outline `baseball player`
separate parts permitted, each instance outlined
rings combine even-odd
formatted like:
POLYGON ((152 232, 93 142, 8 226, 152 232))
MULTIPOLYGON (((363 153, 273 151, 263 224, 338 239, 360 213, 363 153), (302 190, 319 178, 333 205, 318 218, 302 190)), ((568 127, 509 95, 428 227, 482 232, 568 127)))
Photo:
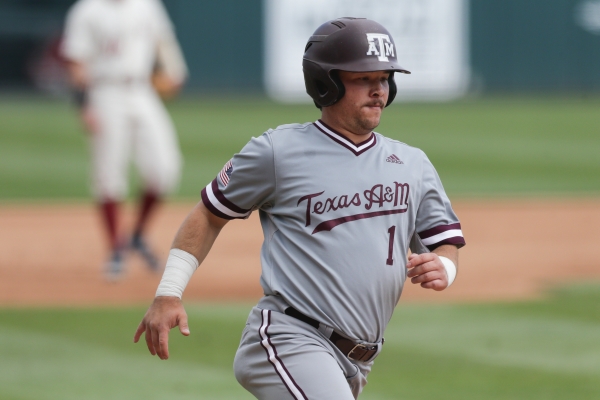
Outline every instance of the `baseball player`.
POLYGON ((170 97, 175 95, 187 76, 187 68, 167 13, 160 0, 78 0, 68 12, 62 46, 62 54, 67 61, 82 120, 90 135, 92 162, 92 188, 108 233, 111 255, 106 267, 107 278, 116 279, 123 273, 124 251, 128 248, 138 251, 153 271, 161 270, 158 260, 147 245, 144 235, 148 220, 164 196, 175 189, 178 183, 181 165, 181 157, 174 127, 159 96, 170 97), (127 195, 128 167, 131 152, 142 182, 138 216, 130 238, 124 238, 119 223, 119 206, 127 195))
POLYGON ((250 312, 234 362, 235 375, 240 384, 259 399, 277 400, 288 399, 357 399, 365 384, 367 375, 384 344, 384 331, 398 301, 406 279, 427 289, 444 290, 455 280, 459 248, 465 244, 459 223, 434 168, 422 151, 374 132, 385 106, 391 104, 397 91, 393 74, 410 72, 398 65, 394 40, 384 27, 368 19, 342 18, 323 23, 307 41, 303 63, 306 90, 322 113, 317 122, 279 126, 250 141, 202 191, 202 199, 185 220, 177 234, 155 298, 133 337, 136 343, 144 332, 150 354, 168 359, 168 331, 177 325, 184 336, 190 333, 185 312, 180 299, 188 280, 206 255, 223 226, 231 219, 246 218, 257 209, 265 236, 261 252, 262 275, 259 279, 265 294, 250 312))

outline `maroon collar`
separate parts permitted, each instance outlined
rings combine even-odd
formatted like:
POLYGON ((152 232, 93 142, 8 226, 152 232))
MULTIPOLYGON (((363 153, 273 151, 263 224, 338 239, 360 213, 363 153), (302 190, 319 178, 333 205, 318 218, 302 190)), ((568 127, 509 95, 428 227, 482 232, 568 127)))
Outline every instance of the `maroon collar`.
POLYGON ((368 139, 360 143, 356 144, 350 140, 345 136, 327 125, 321 120, 319 118, 314 124, 319 130, 325 134, 334 141, 339 144, 348 149, 352 152, 357 156, 365 152, 376 145, 376 136, 372 131, 368 139))

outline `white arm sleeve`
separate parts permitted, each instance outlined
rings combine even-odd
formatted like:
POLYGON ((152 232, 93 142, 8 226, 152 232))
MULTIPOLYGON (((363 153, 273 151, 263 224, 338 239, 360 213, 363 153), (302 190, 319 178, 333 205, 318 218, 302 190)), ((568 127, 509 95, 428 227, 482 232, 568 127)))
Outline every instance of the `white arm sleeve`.
POLYGON ((188 76, 188 69, 181 49, 175 34, 174 29, 167 12, 161 1, 155 0, 155 11, 158 34, 157 55, 157 62, 161 70, 171 79, 178 84, 182 84, 188 76))
POLYGON ((76 3, 69 11, 66 18, 65 28, 63 34, 63 38, 60 50, 62 55, 67 59, 80 62, 88 60, 94 54, 95 48, 91 30, 89 12, 80 3, 76 3))

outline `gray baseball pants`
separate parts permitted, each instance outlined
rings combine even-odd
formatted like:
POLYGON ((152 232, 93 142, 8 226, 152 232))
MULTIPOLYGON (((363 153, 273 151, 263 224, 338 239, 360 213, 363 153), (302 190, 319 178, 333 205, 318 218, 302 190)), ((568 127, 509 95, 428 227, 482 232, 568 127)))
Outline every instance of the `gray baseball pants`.
POLYGON ((260 309, 259 306, 253 308, 248 318, 234 362, 235 377, 242 386, 260 400, 284 400, 288 399, 303 400, 356 400, 367 382, 366 378, 374 361, 360 362, 349 359, 322 334, 317 329, 278 310, 260 309))

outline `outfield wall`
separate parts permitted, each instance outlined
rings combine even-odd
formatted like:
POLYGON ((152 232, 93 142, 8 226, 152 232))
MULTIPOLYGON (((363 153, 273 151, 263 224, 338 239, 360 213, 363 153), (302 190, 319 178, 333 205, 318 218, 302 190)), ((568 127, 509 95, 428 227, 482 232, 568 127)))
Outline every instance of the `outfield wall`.
POLYGON ((587 92, 600 90, 600 0, 513 0, 493 1, 471 0, 471 63, 475 79, 484 91, 490 92, 536 91, 570 91, 587 92))
MULTIPOLYGON (((413 70, 417 83, 419 71, 425 76, 433 71, 441 71, 435 76, 445 76, 432 91, 450 88, 442 98, 449 98, 471 91, 488 93, 503 92, 600 92, 600 0, 509 0, 499 1, 465 0, 382 0, 377 2, 329 0, 320 1, 317 8, 310 0, 221 0, 217 2, 203 2, 195 0, 163 0, 173 19, 191 70, 191 77, 186 88, 188 92, 222 93, 261 92, 273 86, 265 76, 272 77, 280 62, 272 55, 273 25, 268 19, 274 5, 291 4, 299 10, 284 25, 290 28, 315 29, 322 19, 345 12, 384 16, 387 21, 404 21, 403 26, 392 27, 399 50, 413 70), (442 39, 453 33, 465 36, 464 44, 459 39, 444 43, 442 39), (460 30, 447 29, 451 24, 463 24, 460 30), (449 4, 454 4, 453 11, 440 11, 449 4), (445 15, 447 19, 437 20, 438 15, 445 15), (456 13, 464 7, 465 13, 456 13)), ((33 87, 30 71, 32 63, 60 32, 65 12, 74 0, 52 0, 38 1, 0 0, 0 89, 33 87)), ((411 99, 419 96, 419 91, 407 86, 411 99)), ((431 79, 421 81, 432 83, 431 79)))

